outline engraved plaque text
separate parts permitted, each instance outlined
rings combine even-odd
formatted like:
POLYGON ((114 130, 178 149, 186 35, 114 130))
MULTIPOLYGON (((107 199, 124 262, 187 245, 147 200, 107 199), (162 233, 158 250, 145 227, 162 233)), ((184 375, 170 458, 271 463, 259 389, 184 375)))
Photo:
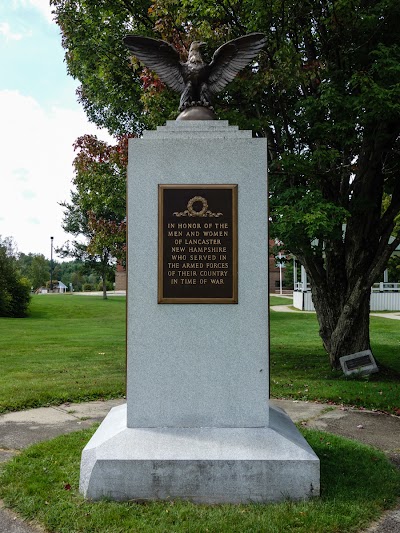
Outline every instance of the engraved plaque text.
POLYGON ((237 303, 237 185, 159 185, 159 256, 158 299, 159 303, 237 303))

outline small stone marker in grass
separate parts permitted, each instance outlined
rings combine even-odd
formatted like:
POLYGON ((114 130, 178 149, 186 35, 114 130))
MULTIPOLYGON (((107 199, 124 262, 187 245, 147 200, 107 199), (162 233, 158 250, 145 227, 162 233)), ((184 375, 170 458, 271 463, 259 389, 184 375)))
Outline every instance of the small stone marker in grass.
POLYGON ((369 350, 365 350, 360 352, 340 357, 340 363, 343 371, 346 376, 357 374, 362 375, 367 375, 373 373, 378 372, 378 368, 375 361, 371 351, 369 350))

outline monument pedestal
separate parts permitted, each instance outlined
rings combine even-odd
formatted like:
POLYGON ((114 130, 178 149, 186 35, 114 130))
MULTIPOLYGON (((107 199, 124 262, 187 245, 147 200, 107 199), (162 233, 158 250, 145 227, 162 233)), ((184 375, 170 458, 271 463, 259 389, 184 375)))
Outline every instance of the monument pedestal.
POLYGON ((130 142, 128 182, 127 405, 112 410, 84 450, 82 456, 80 489, 87 498, 167 500, 176 498, 205 503, 246 503, 308 498, 319 494, 319 460, 286 414, 269 406, 268 271, 267 149, 266 139, 253 139, 250 131, 241 131, 224 121, 194 121, 171 122, 130 142))
POLYGON ((279 501, 283 499, 297 500, 319 495, 319 462, 313 451, 286 414, 277 408, 270 406, 270 426, 266 428, 128 428, 126 424, 126 405, 113 408, 83 452, 81 470, 81 490, 85 497, 95 500, 106 498, 114 500, 167 500, 180 499, 200 503, 243 503, 279 501))

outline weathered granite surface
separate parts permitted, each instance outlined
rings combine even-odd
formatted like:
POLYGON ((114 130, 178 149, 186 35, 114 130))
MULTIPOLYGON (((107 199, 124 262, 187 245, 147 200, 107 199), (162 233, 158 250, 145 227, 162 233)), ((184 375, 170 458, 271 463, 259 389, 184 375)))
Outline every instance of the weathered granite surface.
POLYGON ((155 132, 147 132, 143 139, 130 140, 128 183, 129 243, 128 272, 128 427, 262 427, 268 425, 268 301, 267 168, 265 139, 251 139, 251 133, 229 126, 226 121, 178 121, 169 123, 155 132), (239 301, 238 305, 214 304, 157 304, 158 184, 197 184, 238 184, 238 241, 239 301))
POLYGON ((206 503, 260 502, 307 498, 319 494, 319 460, 286 414, 269 406, 268 269, 267 150, 266 139, 253 139, 250 132, 241 131, 223 121, 176 121, 130 141, 128 177, 128 237, 127 406, 113 409, 83 451, 81 469, 81 490, 87 498, 136 499, 162 499, 177 498, 206 503), (238 184, 238 304, 158 304, 157 290, 158 240, 158 184, 238 184))
POLYGON ((168 500, 177 498, 198 503, 243 503, 277 501, 284 499, 297 500, 319 495, 319 460, 291 420, 283 411, 275 407, 270 407, 270 428, 127 428, 126 423, 126 405, 113 408, 85 449, 82 456, 80 489, 86 497, 95 500, 106 498, 117 500, 168 500))

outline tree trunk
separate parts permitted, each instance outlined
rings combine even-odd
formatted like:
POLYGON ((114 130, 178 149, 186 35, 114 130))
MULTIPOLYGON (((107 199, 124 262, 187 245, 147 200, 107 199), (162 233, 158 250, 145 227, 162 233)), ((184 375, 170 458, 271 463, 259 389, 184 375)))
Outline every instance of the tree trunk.
POLYGON ((370 349, 370 336, 369 332, 371 287, 376 280, 380 278, 392 251, 397 243, 397 239, 388 246, 389 239, 394 225, 388 224, 382 235, 369 229, 379 227, 379 212, 370 209, 369 213, 353 217, 347 223, 342 239, 332 240, 314 249, 314 253, 298 257, 305 267, 310 280, 313 300, 320 328, 319 333, 333 369, 341 369, 339 357, 370 349), (368 226, 368 232, 363 228, 363 224, 368 226))
POLYGON ((106 276, 102 276, 102 283, 103 295, 103 299, 107 299, 107 291, 106 276))
POLYGON ((107 299, 107 278, 108 264, 109 256, 108 251, 103 250, 103 252, 101 264, 102 268, 101 270, 101 274, 103 293, 103 299, 107 299))
POLYGON ((323 291, 316 289, 312 289, 312 296, 317 315, 320 328, 319 333, 325 348, 329 355, 330 362, 332 369, 341 369, 339 358, 343 356, 365 350, 370 349, 369 323, 370 301, 370 287, 356 291, 359 297, 355 297, 354 290, 351 298, 341 299, 339 289, 333 292, 323 291))

